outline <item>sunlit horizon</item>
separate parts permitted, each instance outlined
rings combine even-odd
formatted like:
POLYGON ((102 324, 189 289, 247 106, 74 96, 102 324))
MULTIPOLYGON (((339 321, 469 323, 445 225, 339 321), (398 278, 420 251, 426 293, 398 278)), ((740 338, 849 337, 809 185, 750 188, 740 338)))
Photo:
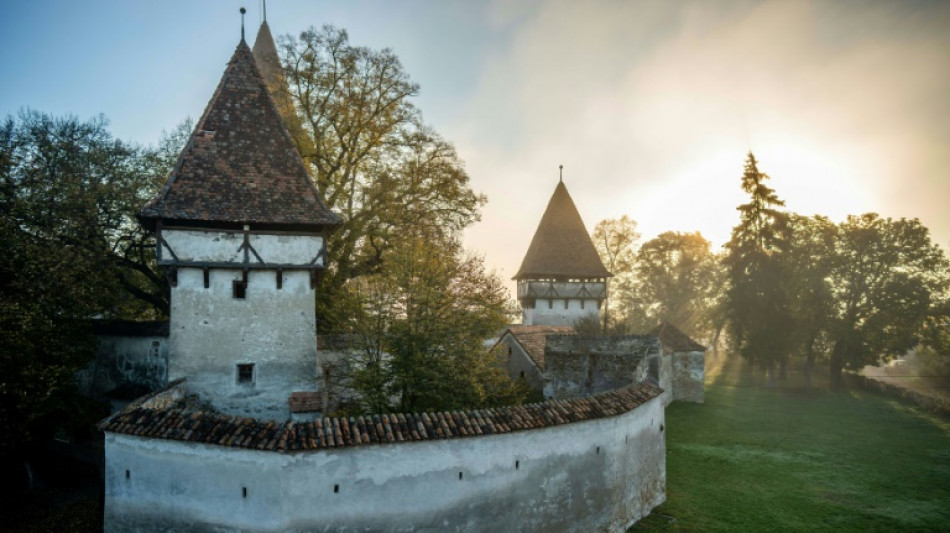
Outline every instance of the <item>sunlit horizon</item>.
MULTIPOLYGON (((581 4, 548 1, 311 3, 303 0, 269 1, 267 22, 276 37, 326 23, 346 29, 353 44, 392 49, 421 90, 415 102, 432 128, 456 146, 470 176, 472 189, 488 197, 479 222, 465 231, 465 245, 507 280, 516 272, 564 164, 564 180, 589 230, 600 220, 627 215, 638 223, 643 242, 665 231, 701 232, 718 252, 738 220, 737 206, 746 200, 739 186, 745 155, 752 150, 788 210, 805 215, 822 214, 840 222, 848 215, 875 212, 891 218, 919 218, 942 248, 950 248, 950 150, 950 105, 950 4, 799 2, 593 2, 581 4)), ((239 39, 238 5, 225 0, 147 4, 98 0, 87 3, 40 2, 11 5, 0 23, 0 41, 9 52, 0 59, 5 82, 0 89, 0 113, 6 115, 26 106, 55 115, 72 114, 84 119, 103 113, 117 138, 150 145, 184 119, 199 117, 239 39)), ((249 4, 246 25, 252 37, 260 21, 259 6, 249 4)))

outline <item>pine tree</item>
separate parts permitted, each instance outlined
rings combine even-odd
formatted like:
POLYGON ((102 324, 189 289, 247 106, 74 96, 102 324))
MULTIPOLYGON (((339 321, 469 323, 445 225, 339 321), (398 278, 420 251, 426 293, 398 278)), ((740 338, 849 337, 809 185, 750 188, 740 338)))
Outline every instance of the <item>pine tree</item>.
POLYGON ((790 308, 783 272, 783 255, 788 250, 790 235, 788 214, 779 209, 785 204, 765 182, 770 178, 758 169, 754 155, 750 152, 746 161, 742 182, 742 190, 750 195, 750 201, 736 208, 740 211, 740 223, 733 230, 731 240, 726 244, 728 251, 726 262, 729 273, 729 285, 726 300, 726 310, 729 320, 732 341, 742 356, 755 365, 765 365, 770 388, 775 385, 775 364, 784 362, 788 352, 790 308))

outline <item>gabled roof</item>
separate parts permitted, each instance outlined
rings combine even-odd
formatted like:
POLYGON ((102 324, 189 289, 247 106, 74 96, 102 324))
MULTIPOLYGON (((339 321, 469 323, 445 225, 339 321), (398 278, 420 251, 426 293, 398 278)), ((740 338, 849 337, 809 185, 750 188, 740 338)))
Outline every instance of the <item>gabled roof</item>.
POLYGON ((311 227, 339 226, 340 219, 327 208, 311 179, 275 106, 249 47, 242 39, 236 49, 217 88, 163 189, 139 214, 145 224, 152 225, 158 219, 180 222, 223 223, 249 223, 311 227))
POLYGON ((706 348, 693 340, 686 334, 664 319, 657 327, 652 330, 649 334, 658 337, 663 347, 669 349, 674 352, 693 351, 698 351, 705 352, 706 348))
POLYGON ((610 272, 605 268, 595 248, 574 203, 562 181, 558 183, 543 215, 519 270, 513 279, 556 277, 583 278, 602 278, 611 276, 610 272))
POLYGON ((540 370, 545 370, 545 361, 544 354, 547 335, 574 334, 574 329, 570 326, 523 325, 512 325, 502 335, 501 340, 506 334, 510 334, 540 370))

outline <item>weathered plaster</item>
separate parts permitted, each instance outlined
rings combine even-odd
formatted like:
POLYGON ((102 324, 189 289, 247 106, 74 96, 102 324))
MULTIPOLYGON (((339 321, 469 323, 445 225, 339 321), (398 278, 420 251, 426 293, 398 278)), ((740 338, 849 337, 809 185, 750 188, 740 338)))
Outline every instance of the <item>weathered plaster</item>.
POLYGON ((535 390, 540 391, 543 387, 542 371, 510 333, 506 333, 501 340, 501 348, 505 350, 506 361, 505 367, 509 376, 512 380, 524 379, 529 386, 535 390))
POLYGON ((189 387, 219 410, 228 414, 280 419, 289 418, 287 398, 291 391, 315 390, 318 372, 313 291, 307 271, 283 271, 282 288, 276 289, 276 271, 249 271, 245 299, 233 298, 232 281, 243 279, 241 270, 213 269, 209 270, 209 288, 204 287, 203 270, 194 268, 179 268, 178 283, 171 291, 168 379, 187 377, 189 387), (237 364, 255 364, 253 384, 238 384, 237 364))
MULTIPOLYGON (((170 229, 164 229, 161 234, 167 245, 166 249, 162 250, 164 259, 171 259, 168 248, 173 252, 178 261, 195 262, 243 262, 244 252, 241 248, 244 241, 243 231, 213 231, 170 229)), ((317 235, 277 235, 253 233, 249 235, 249 243, 265 263, 279 264, 307 265, 319 255, 323 245, 323 238, 317 235)), ((322 256, 315 264, 320 266, 324 265, 322 256)), ((258 262, 252 254, 249 258, 251 262, 258 262)))
POLYGON ((686 401, 704 404, 705 355, 702 351, 692 351, 690 352, 673 352, 672 357, 672 387, 673 399, 680 401, 686 401))
POLYGON ((622 531, 665 499, 664 406, 658 397, 623 415, 515 433, 457 439, 291 453, 260 452, 107 433, 106 440, 106 494, 105 531, 162 531, 178 529, 216 531, 622 531))
POLYGON ((653 336, 604 336, 552 335, 547 337, 545 350, 544 397, 558 399, 575 397, 620 388, 650 378, 659 381, 659 376, 650 375, 649 360, 659 358, 659 341, 653 336))
POLYGON ((92 396, 102 395, 120 387, 135 386, 150 390, 159 389, 167 383, 168 347, 168 337, 158 335, 144 336, 98 335, 95 357, 83 370, 77 373, 77 382, 83 393, 92 396))

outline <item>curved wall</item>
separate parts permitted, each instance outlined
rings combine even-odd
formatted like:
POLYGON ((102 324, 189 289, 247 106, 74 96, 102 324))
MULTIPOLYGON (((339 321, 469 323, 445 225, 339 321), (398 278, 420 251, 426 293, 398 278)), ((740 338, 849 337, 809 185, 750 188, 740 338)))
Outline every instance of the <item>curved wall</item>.
POLYGON ((140 437, 106 432, 106 531, 214 530, 301 531, 621 531, 665 500, 664 409, 658 396, 632 410, 616 416, 495 435, 286 453, 250 450, 187 442, 140 437))

